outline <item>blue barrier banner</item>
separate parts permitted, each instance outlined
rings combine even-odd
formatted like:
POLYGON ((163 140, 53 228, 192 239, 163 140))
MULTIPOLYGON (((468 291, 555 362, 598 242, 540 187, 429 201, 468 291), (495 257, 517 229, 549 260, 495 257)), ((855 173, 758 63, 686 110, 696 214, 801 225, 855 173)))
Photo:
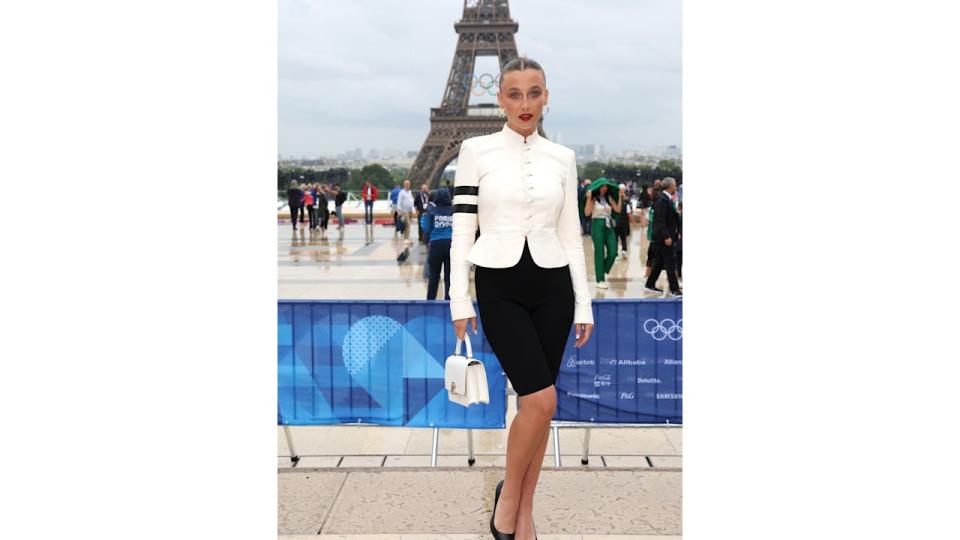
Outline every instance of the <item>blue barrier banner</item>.
POLYGON ((490 402, 466 407, 450 402, 444 386, 444 364, 447 356, 453 354, 456 340, 451 321, 448 301, 371 301, 281 300, 278 304, 278 423, 282 425, 326 425, 348 423, 365 423, 394 426, 490 429, 506 427, 506 377, 497 359, 488 349, 478 322, 479 335, 470 335, 474 356, 484 363, 489 386, 490 402))
POLYGON ((623 300, 603 299, 593 301, 595 326, 589 342, 579 350, 574 346, 575 340, 572 332, 567 344, 556 386, 558 403, 554 420, 600 423, 682 424, 682 302, 678 299, 637 299, 623 300))
MULTIPOLYGON (((467 408, 450 402, 443 386, 445 358, 452 353, 456 342, 447 301, 280 300, 278 304, 278 423, 289 425, 322 425, 352 423, 421 427, 493 429, 506 427, 506 376, 484 338, 482 323, 478 317, 478 335, 471 335, 474 356, 485 364, 491 403, 467 408)), ((674 299, 593 300, 595 327, 589 343, 578 351, 571 327, 556 385, 558 404, 554 420, 595 423, 682 424, 682 302, 674 299)))

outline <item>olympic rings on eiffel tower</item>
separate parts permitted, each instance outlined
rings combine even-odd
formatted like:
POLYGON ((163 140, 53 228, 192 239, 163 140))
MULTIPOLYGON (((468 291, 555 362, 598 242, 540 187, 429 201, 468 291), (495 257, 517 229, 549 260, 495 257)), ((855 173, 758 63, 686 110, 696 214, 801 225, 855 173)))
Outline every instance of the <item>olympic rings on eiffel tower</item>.
POLYGON ((483 96, 485 93, 491 96, 496 96, 499 85, 499 75, 493 75, 488 73, 484 73, 478 76, 472 76, 468 74, 464 75, 462 83, 463 89, 470 92, 475 96, 483 96))

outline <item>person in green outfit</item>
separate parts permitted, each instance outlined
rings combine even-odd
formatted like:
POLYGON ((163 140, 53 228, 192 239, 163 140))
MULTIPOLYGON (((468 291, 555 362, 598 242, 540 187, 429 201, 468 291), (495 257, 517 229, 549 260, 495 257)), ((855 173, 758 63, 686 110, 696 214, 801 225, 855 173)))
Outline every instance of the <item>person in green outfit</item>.
POLYGON ((589 194, 586 198, 584 214, 591 217, 591 235, 594 247, 595 276, 597 283, 597 288, 609 288, 605 277, 615 263, 617 256, 617 238, 612 214, 621 212, 622 206, 621 192, 618 188, 617 184, 601 176, 588 187, 589 194))

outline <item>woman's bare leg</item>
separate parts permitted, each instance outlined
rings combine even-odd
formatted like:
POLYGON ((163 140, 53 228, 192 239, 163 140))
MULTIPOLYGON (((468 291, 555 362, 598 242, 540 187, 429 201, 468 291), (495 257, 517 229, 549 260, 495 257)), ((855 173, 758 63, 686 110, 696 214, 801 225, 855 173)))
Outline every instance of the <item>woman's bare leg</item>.
POLYGON ((556 406, 556 390, 552 385, 544 389, 524 396, 519 396, 520 406, 517 414, 514 418, 508 436, 505 479, 494 519, 494 525, 502 533, 514 533, 521 500, 524 481, 527 474, 527 470, 535 456, 536 451, 540 449, 540 456, 536 466, 538 475, 545 447, 544 434, 549 432, 549 424, 554 414, 556 406))
POLYGON ((543 436, 525 473, 517 516, 515 540, 521 540, 534 539, 536 531, 533 525, 533 501, 546 448, 549 440, 550 429, 549 422, 545 428, 543 436))

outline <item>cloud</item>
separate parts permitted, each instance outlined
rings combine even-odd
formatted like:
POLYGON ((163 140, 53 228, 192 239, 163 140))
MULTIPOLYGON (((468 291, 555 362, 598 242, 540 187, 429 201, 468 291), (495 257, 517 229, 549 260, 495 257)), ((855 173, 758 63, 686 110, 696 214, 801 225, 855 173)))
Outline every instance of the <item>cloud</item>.
MULTIPOLYGON (((429 129, 429 108, 440 105, 457 40, 453 25, 462 15, 462 3, 449 0, 280 0, 279 7, 278 79, 279 151, 285 155, 332 154, 357 147, 418 150, 429 129)), ((519 52, 536 59, 545 67, 551 98, 550 110, 544 122, 549 135, 561 133, 564 144, 600 143, 611 150, 644 148, 681 142, 681 8, 678 0, 591 0, 512 0, 511 17, 520 24, 516 38, 519 52)))

